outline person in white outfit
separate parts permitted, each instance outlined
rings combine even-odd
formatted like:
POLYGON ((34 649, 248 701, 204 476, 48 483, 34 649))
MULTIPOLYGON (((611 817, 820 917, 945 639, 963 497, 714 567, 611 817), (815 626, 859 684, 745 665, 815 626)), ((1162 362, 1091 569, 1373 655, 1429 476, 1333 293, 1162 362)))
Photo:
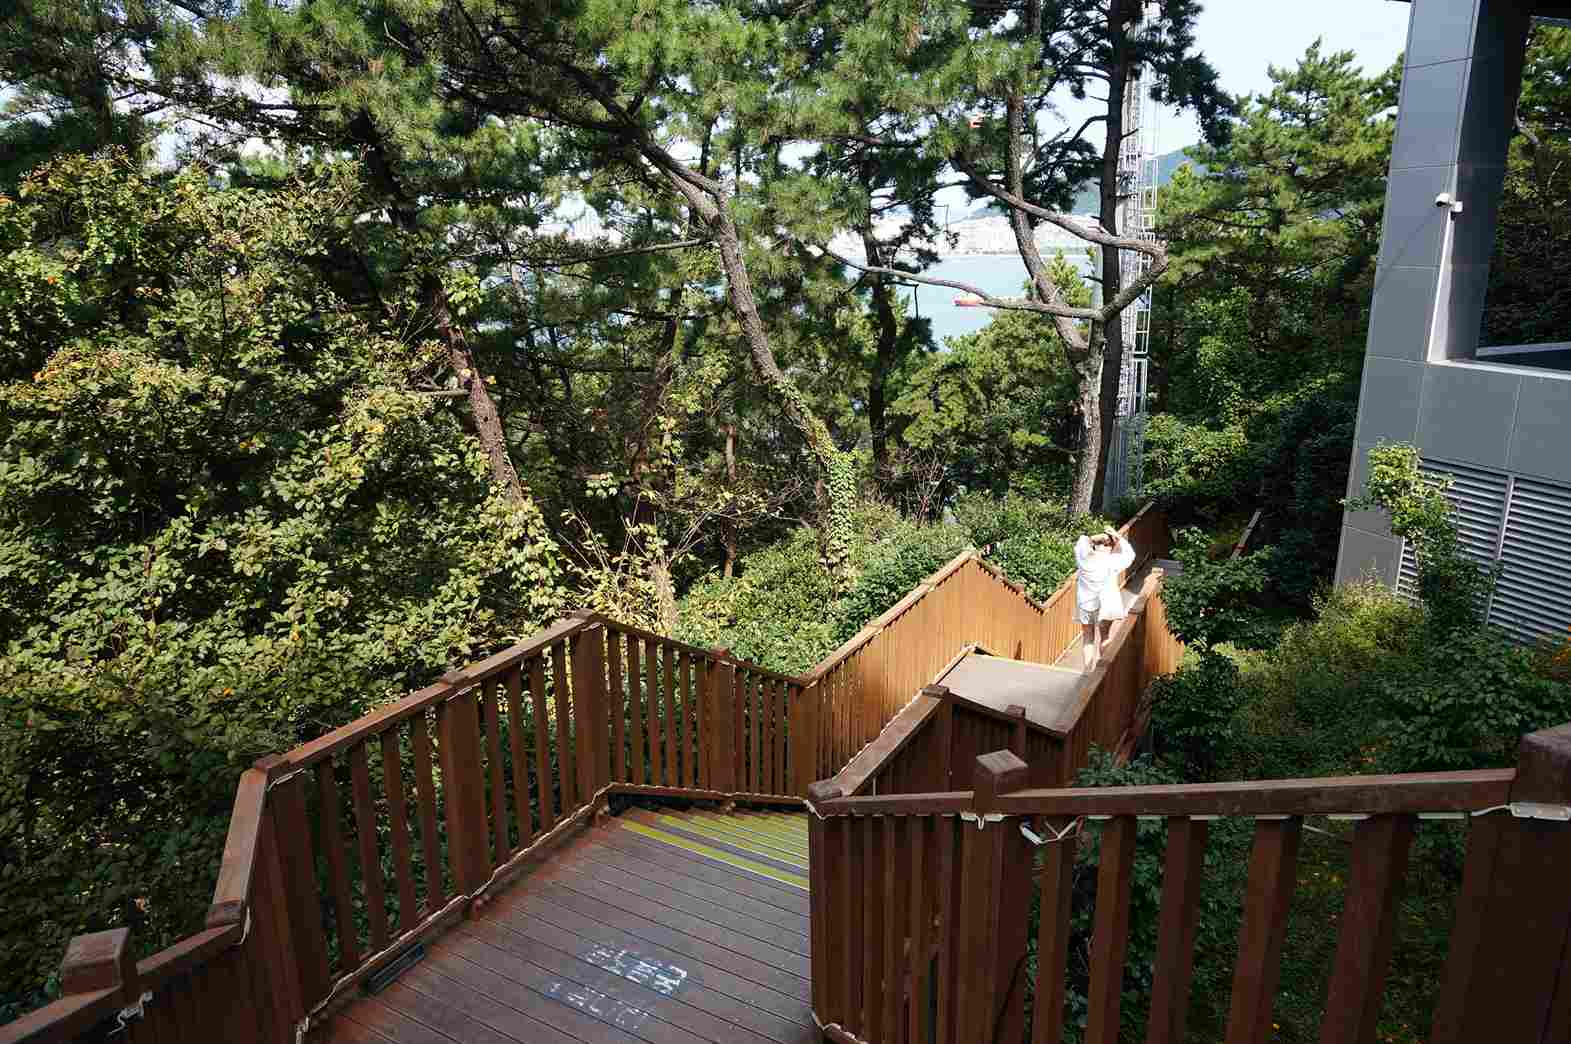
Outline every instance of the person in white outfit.
POLYGON ((1119 576, 1120 572, 1134 563, 1135 553, 1129 542, 1109 527, 1095 536, 1083 535, 1076 541, 1075 554, 1078 569, 1076 591, 1078 617, 1082 630, 1084 659, 1087 670, 1093 669, 1099 660, 1113 621, 1127 616, 1119 576))

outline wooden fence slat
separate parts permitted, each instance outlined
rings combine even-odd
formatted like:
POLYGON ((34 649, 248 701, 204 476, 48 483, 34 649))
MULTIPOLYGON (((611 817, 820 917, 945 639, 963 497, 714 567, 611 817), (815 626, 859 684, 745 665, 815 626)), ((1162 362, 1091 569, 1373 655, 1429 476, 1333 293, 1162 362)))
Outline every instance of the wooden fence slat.
POLYGON ((676 671, 674 659, 675 649, 670 645, 663 645, 665 720, 664 775, 666 786, 680 786, 680 767, 678 753, 681 747, 681 731, 676 702, 676 671))
POLYGON ((606 703, 610 719, 611 739, 611 779, 616 782, 627 781, 626 755, 625 716, 626 707, 622 669, 622 636, 620 632, 607 628, 605 633, 607 646, 608 688, 606 703))
POLYGON ((485 883, 491 871, 485 817, 484 788, 480 751, 480 722, 476 693, 469 691, 457 695, 438 706, 439 750, 442 774, 443 808, 448 846, 448 858, 456 893, 472 896, 485 883))
POLYGON ((958 818, 936 817, 934 823, 938 869, 936 880, 936 907, 937 911, 936 936, 938 958, 936 992, 936 1021, 935 1040, 940 1044, 955 1044, 955 994, 957 930, 956 925, 959 908, 959 890, 955 884, 957 833, 962 823, 958 818))
POLYGON ((411 744, 414 761, 426 891, 425 910, 427 914, 441 907, 445 898, 444 879, 444 861, 441 855, 438 827, 437 800, 434 782, 428 716, 423 712, 411 718, 411 744))
POLYGON ((786 794, 792 792, 787 776, 787 686, 782 682, 775 680, 772 687, 774 704, 773 717, 776 725, 774 755, 774 794, 786 794))
POLYGON ((888 817, 871 817, 861 822, 863 837, 863 932, 859 957, 862 970, 862 1014, 858 1036, 870 1042, 887 1040, 882 1023, 885 963, 889 956, 884 950, 884 925, 887 914, 884 900, 887 881, 884 875, 884 868, 887 857, 884 847, 884 839, 880 826, 888 817))
POLYGON ((340 973, 351 971, 359 965, 360 957, 342 829, 340 804, 332 759, 325 759, 317 765, 321 842, 327 864, 334 903, 335 923, 340 961, 340 973))
POLYGON ((697 701, 692 696, 692 661, 689 653, 681 652, 679 667, 679 711, 683 720, 684 741, 681 750, 681 772, 683 785, 690 788, 696 786, 696 764, 698 740, 697 701))
POLYGON ((905 872, 911 858, 907 847, 909 836, 904 826, 909 817, 886 817, 879 817, 884 855, 884 885, 880 899, 885 904, 883 949, 885 966, 884 980, 880 996, 883 1009, 880 1020, 885 1040, 898 1041, 900 1034, 902 1003, 907 982, 906 967, 908 960, 903 951, 908 938, 909 916, 909 880, 905 872))
POLYGON ((1321 1044, 1365 1044, 1373 1041, 1384 995, 1384 984, 1395 931, 1396 913, 1415 823, 1411 816, 1381 816, 1356 823, 1347 891, 1340 920, 1339 937, 1321 1025, 1321 1044))
POLYGON ((579 803, 588 803, 608 781, 609 733, 606 706, 606 678, 604 664, 604 627, 592 627, 572 636, 572 684, 575 715, 575 740, 579 803))
POLYGON ((1132 876, 1138 820, 1132 816, 1120 816, 1105 822, 1102 834, 1093 930, 1086 1038, 1087 1044, 1116 1044, 1119 1036, 1123 978, 1129 937, 1132 876))
POLYGON ((530 698, 533 716, 539 826, 539 832, 544 833, 552 828, 556 822, 553 778, 551 768, 551 738, 544 672, 544 655, 530 659, 530 698))
POLYGON ((308 1010, 327 996, 330 984, 326 936, 322 921, 315 853, 306 808, 307 776, 297 775, 275 782, 268 796, 268 806, 275 825, 275 835, 278 841, 283 894, 288 910, 294 959, 302 1005, 308 1010))
POLYGON ((931 868, 929 857, 931 817, 909 816, 900 818, 907 835, 906 844, 909 862, 906 868, 909 878, 909 893, 907 935, 909 942, 910 982, 906 1012, 906 1040, 915 1044, 929 1040, 926 1024, 929 1010, 932 891, 928 889, 925 875, 931 868))
POLYGON ((1270 1026, 1278 982, 1282 944, 1285 938, 1287 918, 1296 879, 1296 861, 1301 832, 1301 818, 1258 820, 1250 860, 1250 866, 1226 1038, 1227 1044, 1249 1044, 1270 1039, 1270 1026))
POLYGON ((645 731, 641 692, 642 678, 641 674, 640 641, 636 636, 629 635, 627 640, 628 650, 628 696, 630 715, 631 743, 631 782, 641 785, 646 783, 645 731))
POLYGON ((512 768, 514 817, 519 849, 526 847, 533 837, 530 803, 529 771, 525 737, 526 717, 523 707, 523 683, 521 666, 515 665, 506 673, 507 713, 510 763, 512 768))
POLYGON ((390 833, 398 901, 398 926, 400 933, 413 929, 419 920, 417 906, 406 798, 401 759, 401 726, 395 726, 380 734, 384 789, 389 815, 390 833))
MULTIPOLYGON (((1071 931, 1071 906, 1074 861, 1078 832, 1072 832, 1061 840, 1050 844, 1045 849, 1039 881, 1039 912, 1036 984, 1032 1031, 1032 1044, 1061 1044, 1066 1010, 1067 961, 1071 931)), ((1070 820, 1053 832, 1069 829, 1070 820)))
POLYGON ((567 643, 565 639, 553 644, 551 651, 552 674, 551 683, 551 699, 555 710, 557 762, 562 811, 564 815, 578 807, 580 800, 577 790, 577 776, 574 758, 573 707, 566 658, 567 643))
POLYGON ((1158 936, 1152 995, 1145 1044, 1181 1044, 1185 1040, 1193 974, 1194 942, 1199 910, 1199 892, 1202 879, 1209 822, 1185 817, 1168 817, 1167 840, 1159 915, 1158 936))
POLYGON ((486 738, 487 765, 490 783, 490 815, 493 838, 493 864, 500 864, 507 860, 510 850, 507 822, 504 773, 500 730, 499 689, 496 679, 487 679, 482 686, 482 705, 486 738))
POLYGON ((669 786, 663 771, 660 712, 661 701, 659 681, 660 673, 657 651, 659 646, 653 639, 645 640, 644 648, 647 706, 649 782, 669 786))

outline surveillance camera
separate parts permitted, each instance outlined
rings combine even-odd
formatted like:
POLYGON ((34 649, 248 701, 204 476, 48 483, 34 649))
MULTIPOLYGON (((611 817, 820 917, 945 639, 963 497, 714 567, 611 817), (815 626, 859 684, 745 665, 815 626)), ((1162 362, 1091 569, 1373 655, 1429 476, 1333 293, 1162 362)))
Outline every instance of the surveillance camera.
POLYGON ((1451 206, 1453 201, 1452 196, 1448 193, 1441 193, 1435 197, 1434 206, 1438 208, 1445 208, 1451 206))

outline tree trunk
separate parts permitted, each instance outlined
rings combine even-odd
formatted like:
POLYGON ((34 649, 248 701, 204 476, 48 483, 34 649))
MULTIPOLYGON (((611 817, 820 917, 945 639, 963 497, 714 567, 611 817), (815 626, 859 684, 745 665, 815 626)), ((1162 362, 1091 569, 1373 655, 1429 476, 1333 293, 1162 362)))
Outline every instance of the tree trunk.
MULTIPOLYGON (((722 530, 725 554, 723 570, 723 576, 729 578, 733 576, 738 552, 738 528, 734 518, 726 518, 722 523, 722 530)), ((727 479, 734 491, 738 476, 735 451, 737 426, 734 419, 730 419, 725 427, 724 455, 727 479)))
POLYGON ((454 320, 446 290, 437 275, 424 276, 422 289, 428 306, 447 349, 449 361, 467 398, 474 421, 476 436, 489 460, 493 480, 515 504, 528 502, 528 496, 510 457, 504 425, 490 392, 469 348, 463 331, 454 320))
POLYGON ((669 562, 663 553, 653 556, 650 572, 656 595, 656 605, 658 616, 659 632, 666 635, 674 634, 677 624, 676 596, 669 562))
POLYGON ((847 586, 851 578, 849 560, 852 510, 856 489, 854 456, 838 449, 825 423, 814 414, 802 391, 778 368, 754 296, 735 224, 730 216, 725 198, 712 199, 677 173, 670 179, 704 217, 712 229, 727 284, 728 296, 748 344, 753 365, 768 390, 779 400, 788 419, 803 436, 823 478, 823 494, 820 501, 824 565, 839 586, 847 586))
MULTIPOLYGON (((1123 108, 1130 67, 1129 43, 1124 20, 1118 12, 1127 9, 1116 4, 1108 22, 1112 48, 1108 79, 1106 135, 1103 150, 1099 221, 1104 231, 1119 235, 1117 212, 1122 189, 1118 180, 1119 161, 1124 137, 1123 108)), ((1102 506, 1108 457, 1113 441, 1124 349, 1122 313, 1105 324, 1102 330, 1101 400, 1096 420, 1098 434, 1090 502, 1095 509, 1102 506)), ((1101 252, 1102 301, 1111 302, 1122 288, 1122 251, 1115 247, 1104 247, 1101 252)))
POLYGON ((1102 459, 1103 438, 1100 418, 1102 402, 1102 355, 1089 352, 1074 364, 1077 380, 1076 408, 1080 431, 1080 442, 1067 510, 1071 516, 1087 514, 1092 510, 1099 483, 1099 466, 1102 459))
MULTIPOLYGON (((889 285, 884 276, 876 275, 872 284, 873 315, 877 334, 876 352, 868 387, 867 407, 875 475, 881 478, 886 474, 888 461, 887 402, 887 383, 897 359, 899 333, 889 285)), ((870 225, 864 225, 861 231, 865 253, 869 265, 881 267, 886 265, 870 225)))

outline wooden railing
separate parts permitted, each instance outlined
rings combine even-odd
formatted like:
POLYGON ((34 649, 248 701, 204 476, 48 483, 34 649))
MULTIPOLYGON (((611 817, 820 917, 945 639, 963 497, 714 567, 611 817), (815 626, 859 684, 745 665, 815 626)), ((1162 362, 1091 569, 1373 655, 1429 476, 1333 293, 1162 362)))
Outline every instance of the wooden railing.
MULTIPOLYGON (((877 737, 922 687, 930 683, 965 644, 972 644, 1013 659, 1050 664, 1079 638, 1072 575, 1044 602, 1039 603, 974 550, 957 556, 803 677, 804 691, 822 707, 825 722, 813 780, 834 774, 877 737)), ((1120 529, 1140 556, 1120 579, 1135 575, 1152 558, 1165 554, 1170 543, 1165 517, 1149 503, 1120 529)))
MULTIPOLYGON (((1070 638, 1055 608, 1034 603, 972 552, 957 557, 804 678, 793 677, 584 612, 291 751, 263 759, 242 775, 206 929, 133 965, 124 931, 77 937, 67 955, 61 999, 0 1028, 0 1044, 64 1041, 125 1011, 128 1040, 211 1039, 244 1044, 289 1044, 366 981, 406 958, 414 944, 443 930, 604 808, 613 794, 641 794, 799 804, 811 781, 834 772, 882 729, 927 679, 969 641, 1030 658, 1051 659, 1070 638)), ((1158 551, 1166 546, 1161 516, 1145 510, 1125 527, 1132 540, 1158 551)))
POLYGON ((790 736, 816 737, 818 725, 798 679, 588 614, 578 614, 517 645, 282 755, 267 757, 242 776, 207 929, 134 966, 125 960, 126 931, 77 938, 65 964, 64 998, 0 1029, 0 1042, 64 1041, 132 1006, 141 1012, 126 1022, 130 1040, 187 1039, 286 1044, 310 1017, 320 1019, 355 987, 406 956, 413 944, 448 927, 622 792, 798 804, 812 773, 816 741, 790 745, 790 736), (78 950, 98 955, 88 975, 78 950))
POLYGON ((1027 763, 1031 785, 1068 785, 1087 760, 1092 744, 1115 751, 1127 745, 1139 731, 1137 716, 1140 700, 1152 680, 1177 668, 1183 647, 1168 631, 1161 597, 1162 571, 1156 568, 1148 573, 1126 618, 1114 625, 1097 668, 1078 679, 1071 701, 1077 708, 1077 722, 1065 734, 1029 720, 1022 706, 999 709, 961 697, 942 683, 971 647, 939 670, 933 680, 828 782, 846 796, 919 793, 969 788, 976 755, 1007 748, 1027 763))
POLYGON ((1137 819, 1163 818, 1167 842, 1146 1042, 1154 1044, 1185 1039, 1200 885, 1210 819, 1252 816, 1255 826, 1226 1033, 1227 1044, 1272 1040, 1272 1015, 1303 817, 1324 815, 1355 820, 1348 882, 1320 1035, 1323 1044, 1359 1044, 1373 1040, 1395 928, 1396 904, 1416 821, 1421 816, 1467 819, 1467 856, 1443 981, 1439 984, 1430 1044, 1546 1044, 1571 1040, 1571 891, 1563 887, 1571 856, 1571 725, 1524 737, 1515 770, 1099 789, 1023 790, 1027 766, 1007 750, 978 757, 973 790, 892 797, 844 797, 832 783, 814 784, 810 827, 813 1009, 834 1041, 1022 1044, 1025 1038, 1027 991, 1032 994, 1030 1044, 1057 1044, 1063 1037, 1071 881, 1078 825, 1089 818, 1103 819, 1089 958, 1087 1044, 1111 1044, 1119 1039, 1137 819), (1035 978, 1027 976, 1033 878, 1039 891, 1035 978))

